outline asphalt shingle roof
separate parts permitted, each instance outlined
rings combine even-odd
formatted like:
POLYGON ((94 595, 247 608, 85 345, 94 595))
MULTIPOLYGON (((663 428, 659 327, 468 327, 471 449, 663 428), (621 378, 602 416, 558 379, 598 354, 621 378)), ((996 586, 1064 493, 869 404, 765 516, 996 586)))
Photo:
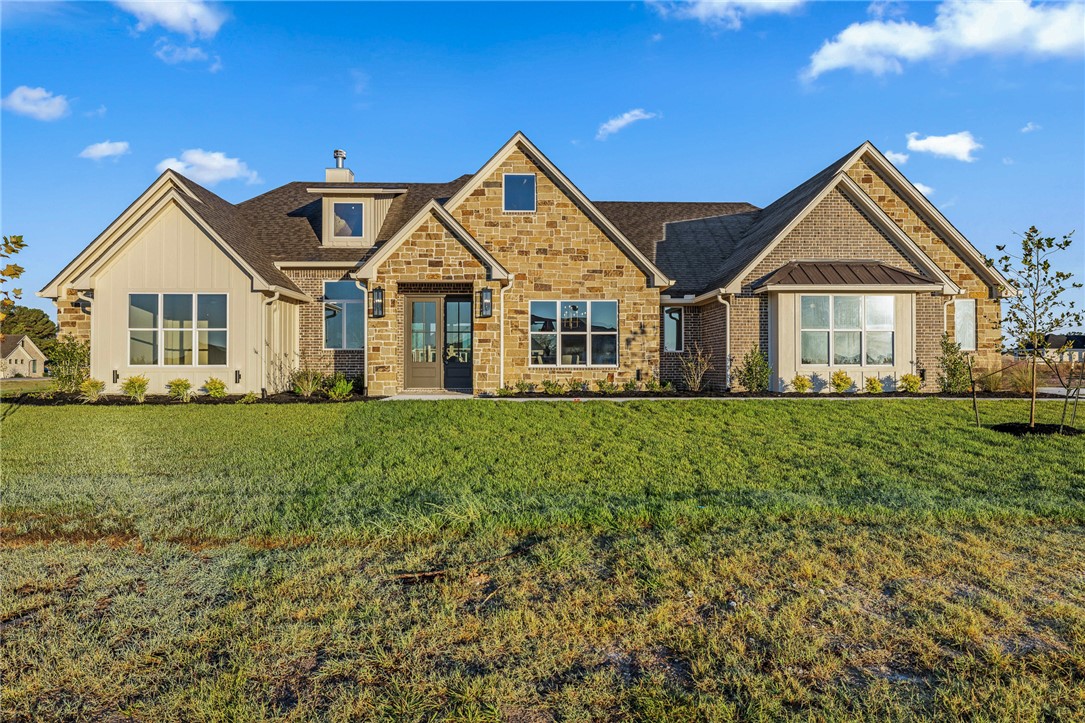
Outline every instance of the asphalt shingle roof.
POLYGON ((5 334, 0 342, 0 358, 5 358, 13 352, 27 335, 21 334, 5 334))

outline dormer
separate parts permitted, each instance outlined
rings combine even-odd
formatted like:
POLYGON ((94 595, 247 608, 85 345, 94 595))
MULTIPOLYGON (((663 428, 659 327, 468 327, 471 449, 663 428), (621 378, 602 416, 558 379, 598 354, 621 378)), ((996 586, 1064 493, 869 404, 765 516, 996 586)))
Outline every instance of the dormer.
POLYGON ((344 166, 346 151, 338 149, 333 152, 336 166, 325 169, 325 183, 306 190, 322 197, 321 244, 326 247, 369 247, 374 245, 394 196, 407 192, 405 188, 384 188, 369 184, 355 183, 353 172, 344 166))

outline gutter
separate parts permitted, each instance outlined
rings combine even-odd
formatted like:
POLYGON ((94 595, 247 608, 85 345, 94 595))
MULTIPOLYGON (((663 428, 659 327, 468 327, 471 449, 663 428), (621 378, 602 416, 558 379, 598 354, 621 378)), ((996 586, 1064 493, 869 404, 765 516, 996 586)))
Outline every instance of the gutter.
POLYGON ((514 284, 515 280, 515 276, 510 276, 508 284, 501 287, 499 294, 499 298, 501 307, 500 314, 499 343, 499 359, 500 363, 499 376, 499 382, 500 388, 504 388, 505 382, 505 294, 514 284))
POLYGON ((368 366, 369 359, 368 336, 369 327, 368 308, 369 301, 367 288, 358 277, 352 275, 356 288, 363 291, 363 308, 365 312, 365 322, 363 325, 363 383, 362 395, 368 395, 368 366))
MULTIPOLYGON (((260 367, 262 396, 267 396, 267 380, 266 357, 268 344, 267 325, 267 313, 265 310, 261 315, 262 337, 263 342, 260 349, 260 367)), ((268 299, 263 302, 265 309, 269 307, 280 298, 280 291, 276 290, 268 299)))
POLYGON ((731 375, 730 344, 731 310, 730 301, 724 298, 723 290, 721 288, 716 295, 716 300, 725 307, 726 318, 725 325, 725 385, 727 389, 731 389, 731 375))

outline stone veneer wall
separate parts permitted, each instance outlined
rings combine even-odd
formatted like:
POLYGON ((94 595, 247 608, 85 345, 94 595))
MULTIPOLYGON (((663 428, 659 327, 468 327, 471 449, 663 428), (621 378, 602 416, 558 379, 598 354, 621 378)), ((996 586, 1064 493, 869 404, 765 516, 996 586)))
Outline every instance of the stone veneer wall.
MULTIPOLYGON (((768 294, 754 294, 751 285, 787 262, 798 259, 844 259, 880 261, 913 272, 921 272, 908 258, 850 199, 837 189, 828 194, 743 280, 741 292, 732 299, 731 352, 735 365, 740 365, 745 355, 756 346, 768 357, 768 294)), ((921 341, 917 345, 917 369, 926 368, 928 382, 933 383, 930 337, 933 333, 935 356, 942 329, 939 321, 935 335, 931 327, 929 293, 917 299, 917 335, 921 341)))
MULTIPOLYGON (((581 379, 592 380, 611 378, 617 383, 658 373, 660 357, 660 289, 649 287, 647 277, 524 152, 517 148, 482 184, 451 213, 516 279, 505 292, 505 382, 581 379), (616 368, 558 367, 529 367, 529 302, 533 300, 617 300, 619 304, 619 363, 616 368), (537 209, 535 213, 507 213, 503 211, 502 178, 503 173, 535 173, 537 180, 537 209)), ((499 385, 496 375, 480 369, 475 372, 476 391, 494 391, 499 385)), ((494 290, 495 315, 499 314, 500 294, 494 290)))
POLYGON ((330 373, 338 372, 350 377, 362 377, 365 367, 365 350, 327 350, 323 348, 323 328, 324 322, 323 299, 323 281, 347 280, 348 269, 314 268, 291 268, 283 271, 302 291, 312 297, 315 301, 299 304, 299 354, 298 365, 330 373))
MULTIPOLYGON (((976 299, 977 329, 977 360, 980 365, 994 368, 999 363, 1001 342, 1001 303, 996 299, 991 299, 991 290, 970 264, 956 254, 917 208, 908 203, 885 178, 866 163, 863 158, 848 168, 848 173, 864 190, 924 251, 959 286, 965 290, 967 297, 976 299)), ((955 318, 952 305, 943 311, 942 304, 948 299, 942 298, 939 305, 937 321, 916 329, 925 329, 936 336, 933 343, 934 359, 938 356, 939 341, 944 327, 953 338, 955 318)), ((933 366, 928 366, 928 383, 932 383, 936 374, 933 366)), ((924 333, 919 333, 920 340, 929 345, 924 333)))
POLYGON ((89 342, 91 334, 91 319, 92 305, 79 299, 75 291, 68 289, 64 297, 56 299, 57 313, 58 336, 71 335, 82 340, 89 342))

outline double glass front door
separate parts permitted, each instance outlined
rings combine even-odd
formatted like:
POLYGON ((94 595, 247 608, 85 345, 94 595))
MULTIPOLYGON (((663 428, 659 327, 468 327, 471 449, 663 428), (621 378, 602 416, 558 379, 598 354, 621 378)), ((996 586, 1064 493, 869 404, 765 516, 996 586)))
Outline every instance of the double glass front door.
POLYGON ((472 305, 470 296, 405 296, 405 387, 409 389, 445 389, 471 391, 472 387, 472 305))

